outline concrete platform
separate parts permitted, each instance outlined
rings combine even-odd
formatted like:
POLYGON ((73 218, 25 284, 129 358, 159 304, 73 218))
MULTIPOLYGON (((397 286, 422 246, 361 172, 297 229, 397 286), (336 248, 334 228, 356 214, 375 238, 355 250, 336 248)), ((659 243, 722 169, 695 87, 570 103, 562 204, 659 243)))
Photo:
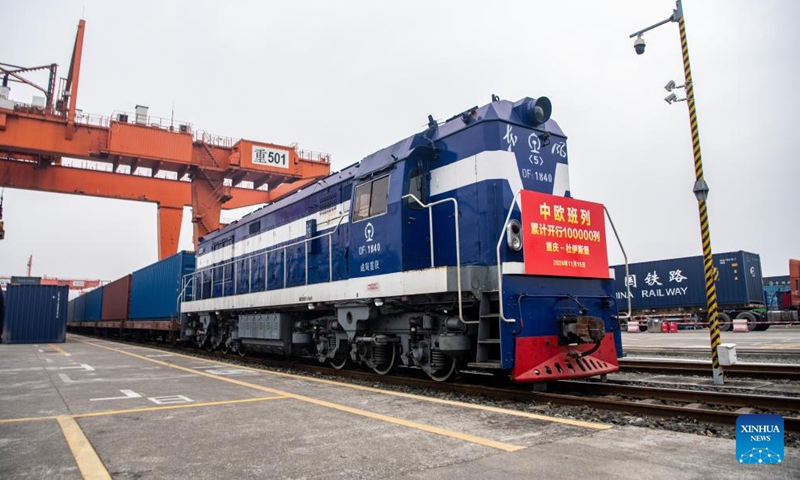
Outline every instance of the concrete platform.
POLYGON ((0 478, 359 478, 556 478, 588 476, 602 478, 652 478, 800 478, 800 451, 787 448, 783 465, 751 467, 736 463, 734 441, 628 427, 622 428, 387 391, 286 374, 257 371, 165 352, 69 335, 66 345, 0 345, 0 478))
MULTIPOLYGON (((800 350, 800 326, 774 326, 764 332, 721 332, 722 343, 735 343, 738 348, 774 350, 800 350)), ((675 333, 654 333, 648 332, 634 333, 622 332, 623 347, 666 347, 710 349, 710 338, 708 330, 680 330, 675 333)))

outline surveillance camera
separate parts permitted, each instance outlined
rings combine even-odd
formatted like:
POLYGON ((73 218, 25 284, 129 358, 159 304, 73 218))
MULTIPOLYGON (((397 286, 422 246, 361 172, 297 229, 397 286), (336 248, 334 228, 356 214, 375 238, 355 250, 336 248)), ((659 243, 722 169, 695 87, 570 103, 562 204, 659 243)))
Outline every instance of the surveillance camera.
POLYGON ((676 82, 675 84, 674 80, 670 80, 664 87, 665 90, 669 92, 676 88, 676 82))
POLYGON ((642 36, 640 35, 635 39, 634 44, 634 48, 637 54, 640 55, 644 53, 646 44, 642 36))

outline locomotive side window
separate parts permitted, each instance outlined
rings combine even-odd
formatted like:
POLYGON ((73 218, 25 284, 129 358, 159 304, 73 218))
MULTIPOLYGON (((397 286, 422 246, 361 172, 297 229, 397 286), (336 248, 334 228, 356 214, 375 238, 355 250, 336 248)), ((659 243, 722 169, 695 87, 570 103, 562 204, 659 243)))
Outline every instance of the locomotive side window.
MULTIPOLYGON (((230 260, 224 259, 222 261, 223 265, 219 267, 216 267, 215 282, 221 281, 217 279, 222 279, 222 281, 228 281, 232 279, 233 268, 231 264, 227 263, 230 260)), ((215 251, 220 250, 226 247, 233 245, 233 237, 229 237, 213 245, 212 250, 215 251)))
POLYGON ((388 175, 366 183, 356 186, 354 200, 355 204, 353 221, 357 221, 386 213, 388 200, 388 191, 389 177, 388 175))
MULTIPOLYGON (((409 178, 408 189, 407 193, 413 195, 421 202, 425 202, 424 176, 419 168, 415 168, 410 171, 409 178)), ((418 202, 409 197, 406 201, 408 206, 414 209, 423 209, 418 202)))
POLYGON ((260 220, 258 220, 254 222, 249 224, 249 234, 252 235, 256 234, 260 232, 260 220))
POLYGON ((370 216, 374 216, 382 214, 387 211, 388 196, 389 176, 385 176, 381 178, 373 181, 372 194, 370 209, 370 216))

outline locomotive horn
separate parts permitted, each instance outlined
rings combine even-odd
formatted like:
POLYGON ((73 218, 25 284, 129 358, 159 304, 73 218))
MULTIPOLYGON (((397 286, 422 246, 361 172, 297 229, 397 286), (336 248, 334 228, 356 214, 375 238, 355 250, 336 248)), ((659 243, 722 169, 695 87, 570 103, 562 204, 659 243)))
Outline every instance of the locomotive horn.
POLYGON ((519 106, 519 113, 524 122, 532 126, 537 126, 547 122, 550 118, 552 111, 552 105, 550 101, 547 97, 540 97, 537 99, 528 99, 519 106))

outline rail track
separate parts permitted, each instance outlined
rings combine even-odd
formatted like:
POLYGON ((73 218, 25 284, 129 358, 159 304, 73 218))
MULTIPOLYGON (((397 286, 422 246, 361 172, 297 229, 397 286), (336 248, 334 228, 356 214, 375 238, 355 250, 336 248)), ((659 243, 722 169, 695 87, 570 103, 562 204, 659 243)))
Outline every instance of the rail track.
MULTIPOLYGON (((370 371, 355 369, 336 370, 327 366, 301 360, 289 360, 264 357, 246 357, 218 352, 211 353, 197 349, 180 349, 161 345, 157 348, 173 351, 181 351, 203 357, 257 367, 291 369, 313 374, 393 386, 485 397, 490 399, 543 404, 589 407, 601 410, 621 412, 629 415, 668 418, 690 419, 703 423, 734 425, 743 408, 783 414, 786 432, 800 432, 800 397, 796 397, 719 392, 672 388, 657 388, 609 382, 583 381, 562 381, 551 384, 552 391, 544 392, 533 391, 530 384, 513 384, 505 377, 465 372, 460 376, 465 382, 433 382, 416 369, 399 367, 397 374, 379 375, 370 371)), ((662 368, 665 362, 658 362, 662 368)))
MULTIPOLYGON (((637 359, 624 358, 619 361, 621 372, 640 372, 662 374, 693 375, 710 375, 711 369, 711 362, 682 360, 682 361, 669 360, 637 359)), ((800 380, 800 367, 796 364, 752 363, 740 363, 732 366, 723 367, 725 375, 729 377, 742 377, 766 379, 779 379, 800 380)))

